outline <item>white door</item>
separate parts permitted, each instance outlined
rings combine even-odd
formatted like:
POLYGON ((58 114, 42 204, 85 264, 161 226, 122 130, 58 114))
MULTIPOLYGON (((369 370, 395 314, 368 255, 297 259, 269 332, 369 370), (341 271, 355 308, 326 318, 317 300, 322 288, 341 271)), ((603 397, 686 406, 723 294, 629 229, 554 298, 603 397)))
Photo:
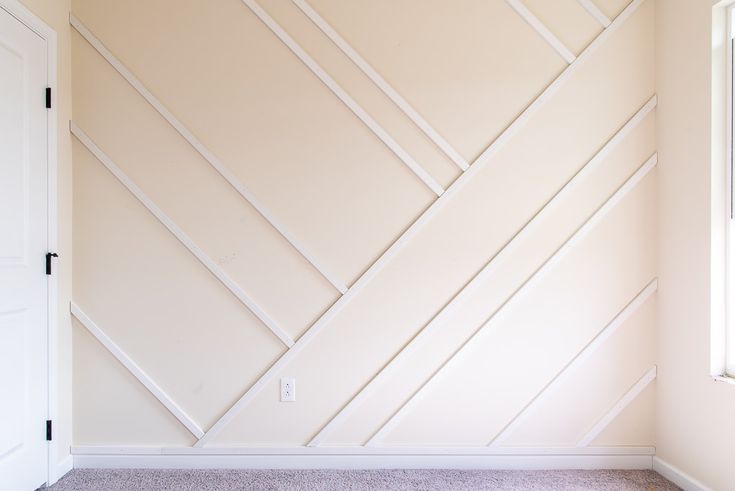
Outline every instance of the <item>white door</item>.
POLYGON ((34 490, 46 482, 47 470, 46 416, 48 408, 47 389, 47 279, 45 268, 45 255, 47 251, 47 114, 45 94, 47 80, 46 41, 0 7, 0 489, 16 491, 34 490))

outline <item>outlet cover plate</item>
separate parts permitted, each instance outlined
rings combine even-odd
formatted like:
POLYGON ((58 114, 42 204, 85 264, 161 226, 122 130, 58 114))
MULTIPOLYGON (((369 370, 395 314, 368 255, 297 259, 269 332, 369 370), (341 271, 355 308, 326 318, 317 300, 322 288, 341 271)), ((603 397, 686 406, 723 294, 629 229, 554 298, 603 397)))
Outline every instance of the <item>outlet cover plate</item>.
POLYGON ((295 378, 281 378, 280 382, 280 398, 281 402, 294 402, 296 399, 296 395, 295 378))

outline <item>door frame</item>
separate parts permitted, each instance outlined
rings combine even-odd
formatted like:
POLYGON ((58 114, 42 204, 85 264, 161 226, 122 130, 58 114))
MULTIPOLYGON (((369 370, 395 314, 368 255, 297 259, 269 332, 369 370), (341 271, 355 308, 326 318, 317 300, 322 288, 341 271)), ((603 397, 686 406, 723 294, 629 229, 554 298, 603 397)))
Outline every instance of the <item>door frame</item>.
MULTIPOLYGON (((57 54, 57 32, 17 0, 0 0, 0 7, 45 40, 47 56, 47 87, 51 88, 52 101, 51 108, 47 110, 47 251, 55 253, 58 249, 58 198, 57 194, 58 178, 58 119, 57 54)), ((56 267, 52 275, 47 275, 47 411, 47 419, 59 424, 58 387, 59 364, 58 321, 58 275, 60 268, 56 267)), ((59 464, 58 440, 54 438, 47 444, 48 461, 47 474, 47 486, 55 483, 59 477, 59 464)), ((39 94, 39 104, 42 100, 42 94, 39 94)))

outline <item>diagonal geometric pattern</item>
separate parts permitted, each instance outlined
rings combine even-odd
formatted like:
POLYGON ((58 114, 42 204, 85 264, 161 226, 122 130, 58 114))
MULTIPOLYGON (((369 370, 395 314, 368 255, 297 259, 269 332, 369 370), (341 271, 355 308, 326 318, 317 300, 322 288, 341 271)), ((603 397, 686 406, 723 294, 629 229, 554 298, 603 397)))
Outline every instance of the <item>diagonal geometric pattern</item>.
MULTIPOLYGON (((408 92, 409 79, 397 73, 349 26, 348 13, 328 1, 279 3, 244 0, 180 18, 182 32, 216 18, 249 26, 243 34, 261 40, 260 49, 274 55, 268 66, 287 67, 298 79, 280 81, 311 92, 327 118, 353 118, 334 139, 333 153, 345 150, 339 140, 358 142, 381 162, 351 158, 364 171, 394 175, 384 182, 410 194, 382 194, 396 210, 391 219, 413 213, 394 237, 381 231, 382 245, 350 280, 300 220, 312 200, 284 209, 282 194, 232 156, 226 141, 203 133, 193 112, 162 93, 125 46, 125 38, 110 25, 103 5, 83 1, 70 21, 78 34, 74 48, 88 63, 74 75, 83 79, 105 71, 106 87, 126 93, 131 108, 171 138, 168 144, 149 143, 136 152, 120 144, 115 122, 91 109, 95 95, 82 93, 71 132, 179 242, 274 336, 268 339, 269 362, 248 365, 258 374, 247 382, 222 367, 203 378, 199 386, 221 391, 219 410, 200 407, 196 388, 151 365, 153 352, 113 314, 118 306, 91 290, 84 257, 78 258, 80 289, 75 288, 74 316, 198 439, 194 446, 279 444, 298 447, 428 445, 427 437, 442 445, 498 445, 523 418, 523 414, 579 360, 655 291, 655 275, 648 252, 648 182, 657 160, 648 133, 656 103, 647 70, 636 69, 647 61, 650 2, 635 0, 612 15, 602 2, 578 1, 574 6, 598 33, 581 52, 564 45, 563 16, 547 26, 531 2, 512 0, 471 7, 508 19, 508 42, 530 47, 538 58, 539 82, 530 101, 505 86, 503 71, 483 72, 516 108, 512 119, 487 138, 483 151, 467 159, 467 144, 454 145, 441 111, 427 108, 427 99, 408 92), (291 290, 319 294, 319 303, 305 308, 304 299, 268 297, 258 285, 268 277, 233 272, 240 253, 218 256, 204 233, 224 233, 220 225, 191 218, 201 209, 217 210, 205 201, 183 208, 165 186, 145 178, 151 168, 137 164, 152 154, 166 160, 173 151, 226 184, 263 221, 275 241, 284 241, 306 264, 271 282, 276 293, 290 273, 319 287, 291 290), (470 438, 443 436, 435 419, 465 410, 432 402, 447 380, 468 393, 467 400, 487 398, 483 385, 505 376, 497 373, 462 378, 464 360, 482 359, 485 342, 514 320, 516 311, 534 307, 576 328, 550 355, 548 383, 529 383, 495 417, 504 419, 495 433, 470 438), (585 258, 589 247, 604 247, 606 233, 624 233, 633 227, 641 247, 596 252, 582 269, 599 269, 608 293, 576 315, 555 317, 540 294, 562 294, 576 290, 546 286, 579 269, 566 256, 585 258), (300 386, 297 404, 278 404, 275 394, 279 376, 296 376, 300 386), (617 279, 601 266, 607 258, 638 265, 617 279), (626 65, 629 58, 631 76, 618 83, 605 78, 604 70, 626 65), (290 306, 312 311, 292 324, 290 306), (569 145, 572 129, 584 130, 573 149, 569 145), (393 382, 409 376, 414 378, 401 388, 393 382), (551 166, 532 166, 546 155, 551 166), (414 154, 431 154, 426 166, 414 154), (461 255, 446 256, 444 243, 461 255), (607 90, 611 103, 595 95, 607 90), (588 102, 599 105, 597 119, 588 102), (272 342, 283 343, 273 355, 272 342), (421 371, 411 368, 425 359, 421 371)), ((578 442, 587 447, 656 376, 653 367, 621 397, 578 442)), ((289 249, 251 247, 253 257, 279 254, 289 249)), ((354 5, 355 12, 382 11, 381 2, 354 5)), ((380 200, 378 181, 366 181, 372 201, 380 200)), ((488 59, 508 59, 508 53, 497 46, 488 59)), ((309 163, 292 162, 290 172, 300 175, 309 163)), ((166 322, 166 304, 149 329, 166 322)), ((375 208, 376 223, 389 215, 389 208, 375 208)), ((331 192, 340 182, 320 172, 331 192)), ((215 324, 184 327, 205 334, 215 324)), ((335 226, 318 215, 314 228, 335 226)), ((91 223, 95 223, 94 211, 77 209, 91 223)), ((194 364, 204 363, 216 353, 203 352, 194 364)), ((94 405, 94 394, 81 395, 86 404, 94 405)), ((215 179, 199 182, 218 189, 215 179)), ((234 77, 258 77, 245 70, 234 77)), ((357 209, 345 201, 347 215, 357 209)), ((306 161, 319 155, 301 152, 306 161)), ((292 99, 295 109, 304 94, 292 99)), ((82 242, 91 228, 79 232, 82 242)))

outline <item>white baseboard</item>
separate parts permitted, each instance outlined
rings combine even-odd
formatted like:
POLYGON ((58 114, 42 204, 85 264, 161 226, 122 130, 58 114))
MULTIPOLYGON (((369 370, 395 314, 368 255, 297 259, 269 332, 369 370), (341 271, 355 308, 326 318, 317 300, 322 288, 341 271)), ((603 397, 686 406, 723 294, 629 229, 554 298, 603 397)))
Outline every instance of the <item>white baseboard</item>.
POLYGON ((657 457, 653 457, 653 469, 664 477, 672 482, 686 491, 712 491, 712 489, 706 486, 680 469, 657 457))
POLYGON ((431 449, 385 448, 373 449, 360 447, 324 448, 297 447, 284 449, 266 448, 206 448, 200 449, 180 448, 74 447, 74 468, 225 468, 248 469, 374 469, 389 468, 514 469, 522 470, 541 469, 651 469, 653 465, 653 451, 652 447, 568 448, 522 448, 510 449, 468 448, 431 449))

